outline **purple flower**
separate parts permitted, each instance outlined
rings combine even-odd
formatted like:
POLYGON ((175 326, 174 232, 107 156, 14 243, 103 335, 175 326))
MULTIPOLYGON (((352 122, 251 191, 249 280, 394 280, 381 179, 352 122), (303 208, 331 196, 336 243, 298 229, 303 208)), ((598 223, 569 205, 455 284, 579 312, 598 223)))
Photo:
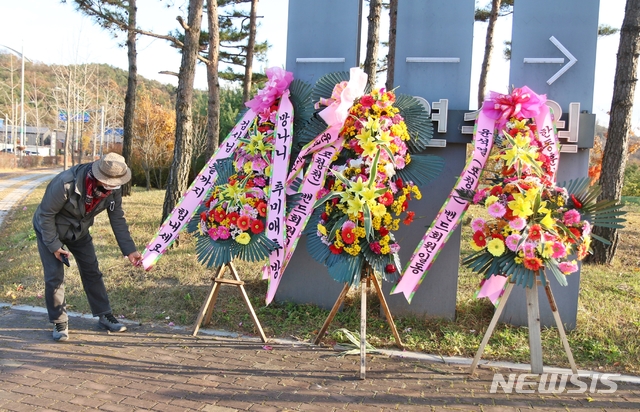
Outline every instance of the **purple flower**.
POLYGON ((390 249, 391 253, 398 253, 400 249, 400 245, 396 243, 391 243, 393 244, 389 244, 390 249))

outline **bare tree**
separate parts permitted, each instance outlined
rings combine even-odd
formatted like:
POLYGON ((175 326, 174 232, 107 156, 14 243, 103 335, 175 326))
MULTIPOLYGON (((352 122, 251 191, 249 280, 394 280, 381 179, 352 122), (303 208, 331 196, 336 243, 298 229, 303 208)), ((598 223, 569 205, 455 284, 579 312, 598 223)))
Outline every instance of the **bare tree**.
MULTIPOLYGON (((137 78, 137 63, 136 34, 135 30, 137 13, 136 0, 129 0, 127 7, 128 17, 127 40, 128 72, 127 89, 125 97, 123 135, 123 144, 122 155, 127 163, 131 163, 134 132, 133 134, 136 100, 137 78)), ((130 181, 123 185, 122 190, 123 197, 131 195, 131 183, 130 181)))
POLYGON ((487 93, 487 78, 489 74, 489 70, 491 65, 491 57, 493 54, 493 36, 498 18, 513 11, 513 0, 491 0, 491 7, 488 9, 477 9, 475 13, 475 21, 488 21, 487 34, 484 45, 484 56, 482 59, 482 66, 480 70, 480 80, 478 83, 478 107, 481 106, 487 93), (503 9, 504 14, 500 14, 501 9, 503 9))
POLYGON ((368 76, 368 87, 373 88, 376 82, 377 60, 379 45, 379 41, 380 21, 382 5, 381 0, 370 0, 370 3, 368 19, 368 29, 366 51, 366 56, 364 64, 364 71, 368 76))
POLYGON ((392 90, 394 86, 395 68, 396 37, 397 29, 398 0, 390 0, 389 7, 389 20, 390 18, 387 63, 387 77, 385 86, 387 90, 392 90))
MULTIPOLYGON (((618 51, 613 93, 608 130, 608 136, 604 150, 602 162, 602 171, 599 182, 602 188, 599 200, 619 200, 621 196, 624 174, 628 153, 628 147, 634 97, 637 80, 638 58, 640 51, 640 0, 626 0, 625 14, 620 34, 620 41, 618 51)), ((595 226, 593 233, 610 241, 611 245, 605 245, 599 242, 593 242, 593 254, 587 261, 597 263, 611 263, 615 255, 619 238, 618 229, 595 226)))
POLYGON ((220 86, 218 72, 218 63, 220 46, 219 23, 217 5, 217 0, 207 0, 207 16, 209 39, 209 49, 207 69, 208 97, 207 138, 207 144, 205 152, 205 158, 208 159, 212 156, 218 146, 219 141, 220 113, 220 86))
POLYGON ((199 52, 199 43, 202 19, 203 5, 204 0, 189 0, 188 20, 186 24, 179 19, 185 31, 184 44, 182 48, 182 58, 178 83, 176 101, 176 135, 173 160, 169 174, 168 182, 163 207, 162 222, 169 215, 188 186, 190 167, 190 161, 193 149, 192 143, 193 137, 192 109, 193 99, 193 89, 196 64, 199 52))
MULTIPOLYGON (((136 0, 74 0, 78 10, 92 17, 103 27, 113 32, 117 30, 124 30, 127 34, 127 50, 129 71, 124 110, 123 145, 122 155, 127 163, 131 162, 133 131, 133 119, 135 111, 135 93, 137 85, 136 17, 137 13, 136 0)), ((123 195, 128 196, 131 190, 131 183, 126 183, 123 187, 123 195)), ((61 0, 64 4, 67 0, 61 0)))

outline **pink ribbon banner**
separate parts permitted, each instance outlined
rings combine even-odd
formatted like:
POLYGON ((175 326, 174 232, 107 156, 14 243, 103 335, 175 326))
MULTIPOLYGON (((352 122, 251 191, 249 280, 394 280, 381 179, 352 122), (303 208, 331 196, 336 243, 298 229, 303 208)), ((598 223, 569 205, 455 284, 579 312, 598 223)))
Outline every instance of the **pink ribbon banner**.
MULTIPOLYGON (((286 195, 287 165, 289 164, 292 139, 293 123, 293 107, 286 92, 281 99, 277 117, 275 146, 272 158, 273 162, 272 173, 270 183, 269 212, 267 218, 267 228, 266 233, 267 237, 282 247, 285 243, 286 238, 285 233, 286 195)), ((278 248, 269 255, 269 267, 273 267, 277 268, 282 266, 284 255, 281 248, 278 248)), ((275 273, 271 271, 263 271, 263 277, 266 277, 271 282, 275 273)))
MULTIPOLYGON (((284 258, 279 266, 273 265, 263 267, 263 277, 266 272, 269 279, 268 289, 266 299, 267 304, 271 303, 275 295, 285 269, 291 258, 301 235, 313 211, 318 192, 322 187, 329 167, 332 159, 336 152, 340 150, 343 139, 341 138, 335 141, 336 144, 327 146, 321 149, 314 154, 309 168, 305 174, 300 191, 300 199, 296 205, 289 213, 286 218, 286 235, 283 252, 284 258)), ((340 127, 334 126, 328 130, 332 133, 339 134, 340 127)))
POLYGON ((403 293, 410 304, 416 291, 447 241, 460 222, 470 203, 459 197, 457 190, 476 190, 481 174, 487 160, 493 144, 493 136, 496 122, 480 110, 474 129, 474 151, 465 168, 447 199, 410 259, 399 282, 393 287, 391 294, 403 293))
POLYGON ((142 263, 145 270, 150 270, 176 239, 184 226, 188 223, 217 178, 217 172, 215 168, 216 161, 231 157, 241 138, 245 136, 256 115, 250 108, 236 125, 225 140, 196 177, 188 189, 165 220, 154 237, 143 252, 142 263))

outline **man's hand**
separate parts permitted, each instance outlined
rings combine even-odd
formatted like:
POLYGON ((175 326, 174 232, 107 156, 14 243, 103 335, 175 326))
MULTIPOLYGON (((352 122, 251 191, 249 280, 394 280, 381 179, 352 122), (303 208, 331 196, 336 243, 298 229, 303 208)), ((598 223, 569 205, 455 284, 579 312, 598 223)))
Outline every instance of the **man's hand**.
POLYGON ((138 251, 134 251, 128 255, 128 258, 132 265, 137 266, 141 265, 142 261, 142 256, 138 251))
POLYGON ((68 259, 68 257, 70 254, 70 252, 64 249, 60 248, 54 252, 54 256, 59 260, 62 261, 61 255, 65 255, 68 259))

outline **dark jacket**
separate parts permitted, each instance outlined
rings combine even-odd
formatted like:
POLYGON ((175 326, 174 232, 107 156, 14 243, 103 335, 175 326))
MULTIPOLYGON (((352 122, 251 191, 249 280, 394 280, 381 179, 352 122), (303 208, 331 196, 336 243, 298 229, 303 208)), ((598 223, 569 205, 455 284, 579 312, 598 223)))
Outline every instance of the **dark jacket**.
POLYGON ((111 226, 118 244, 124 256, 136 251, 136 247, 130 235, 122 207, 122 197, 120 189, 112 190, 110 194, 99 202, 90 213, 86 214, 84 201, 85 189, 85 178, 93 163, 77 165, 55 176, 47 187, 43 198, 34 215, 33 220, 34 229, 41 233, 44 242, 49 251, 53 253, 63 246, 63 242, 81 239, 89 233, 89 228, 93 225, 95 216, 107 208, 111 226))

